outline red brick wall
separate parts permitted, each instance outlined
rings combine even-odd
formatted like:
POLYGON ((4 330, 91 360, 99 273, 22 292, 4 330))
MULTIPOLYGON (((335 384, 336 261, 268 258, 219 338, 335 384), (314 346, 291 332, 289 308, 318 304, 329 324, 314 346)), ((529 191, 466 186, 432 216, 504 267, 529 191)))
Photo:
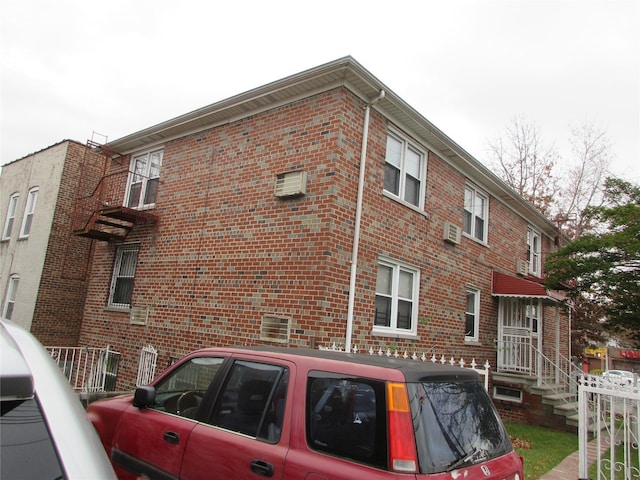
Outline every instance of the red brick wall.
POLYGON ((89 150, 83 145, 69 141, 67 145, 67 151, 57 198, 50 235, 31 327, 31 332, 46 346, 78 346, 87 286, 87 276, 91 250, 91 240, 73 235, 72 230, 72 220, 80 177, 100 177, 105 158, 89 150))
MULTIPOLYGON (((267 314, 291 318, 291 346, 344 343, 360 152, 364 114, 363 104, 344 89, 337 89, 219 127, 166 143, 155 212, 160 220, 155 226, 135 227, 126 242, 141 242, 132 303, 151 307, 147 326, 130 325, 128 313, 105 310, 115 253, 114 245, 96 244, 80 343, 101 346, 108 343, 123 353, 119 382, 122 389, 134 384, 140 347, 150 343, 159 349, 159 365, 201 346, 259 344, 261 318, 267 314), (306 196, 282 201, 274 196, 275 175, 300 168, 308 173, 306 196)), ((383 195, 383 186, 387 123, 378 113, 372 111, 368 151, 354 321, 353 344, 393 346, 403 349, 460 355, 495 364, 497 302, 491 296, 491 268, 515 273, 516 257, 526 258, 526 222, 496 200, 490 202, 489 247, 464 237, 460 246, 451 246, 442 242, 443 221, 448 220, 461 226, 465 177, 433 154, 429 155, 425 214, 420 213, 383 195), (421 274, 418 341, 371 336, 378 259, 382 254, 419 267, 421 274), (464 345, 465 288, 468 282, 482 290, 480 343, 464 345)))

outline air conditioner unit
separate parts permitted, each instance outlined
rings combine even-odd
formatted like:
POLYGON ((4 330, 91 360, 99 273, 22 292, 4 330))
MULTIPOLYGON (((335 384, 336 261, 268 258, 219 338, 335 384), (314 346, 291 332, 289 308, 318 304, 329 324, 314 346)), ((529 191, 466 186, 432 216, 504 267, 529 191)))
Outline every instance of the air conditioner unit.
POLYGON ((132 306, 130 310, 130 324, 135 325, 146 325, 148 320, 149 308, 148 306, 132 306))
POLYGON ((529 262, 524 260, 518 260, 517 263, 517 271, 518 275, 525 276, 529 275, 529 262))
POLYGON ((443 240, 448 243, 455 245, 459 244, 461 240, 461 228, 458 226, 447 221, 444 222, 443 235, 443 240))
POLYGON ((290 320, 286 318, 267 315, 262 318, 260 330, 260 340, 286 344, 289 342, 289 328, 290 320))
POLYGON ((296 197, 305 195, 306 191, 307 174, 303 171, 295 171, 277 175, 275 186, 275 197, 284 198, 296 197))

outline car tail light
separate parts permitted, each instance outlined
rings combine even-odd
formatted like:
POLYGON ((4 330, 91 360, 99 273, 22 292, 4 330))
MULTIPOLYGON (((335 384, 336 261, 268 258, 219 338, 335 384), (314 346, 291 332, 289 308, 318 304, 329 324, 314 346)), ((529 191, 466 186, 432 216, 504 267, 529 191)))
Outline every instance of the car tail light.
POLYGON ((388 383, 387 388, 389 443, 390 465, 392 471, 416 473, 418 464, 416 450, 413 427, 407 391, 405 385, 401 383, 388 383))

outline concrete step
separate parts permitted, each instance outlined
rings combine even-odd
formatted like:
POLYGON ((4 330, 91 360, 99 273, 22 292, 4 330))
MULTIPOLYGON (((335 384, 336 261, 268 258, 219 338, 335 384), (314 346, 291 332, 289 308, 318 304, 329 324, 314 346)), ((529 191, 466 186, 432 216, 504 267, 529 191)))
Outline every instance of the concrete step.
POLYGON ((549 393, 542 396, 542 403, 549 405, 559 405, 576 402, 577 395, 570 393, 549 393))

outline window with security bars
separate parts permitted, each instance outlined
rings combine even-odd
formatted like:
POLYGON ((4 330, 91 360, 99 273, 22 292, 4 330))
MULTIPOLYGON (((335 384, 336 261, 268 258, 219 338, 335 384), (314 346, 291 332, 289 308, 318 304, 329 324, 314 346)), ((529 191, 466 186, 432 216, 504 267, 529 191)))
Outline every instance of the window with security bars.
POLYGON ((117 247, 116 256, 108 304, 110 307, 123 308, 130 308, 139 248, 139 244, 125 244, 117 247))

